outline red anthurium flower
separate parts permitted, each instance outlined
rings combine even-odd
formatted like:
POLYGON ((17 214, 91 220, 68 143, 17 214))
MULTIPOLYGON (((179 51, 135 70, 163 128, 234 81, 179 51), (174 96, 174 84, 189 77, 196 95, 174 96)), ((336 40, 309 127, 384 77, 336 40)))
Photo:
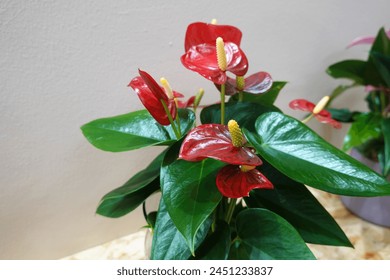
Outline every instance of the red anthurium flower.
POLYGON ((315 110, 316 106, 315 104, 311 102, 304 99, 298 99, 294 100, 289 103, 289 107, 295 110, 299 110, 308 112, 312 113, 317 120, 322 123, 326 123, 331 125, 335 128, 341 128, 341 123, 331 118, 331 113, 328 111, 324 109, 320 110, 319 111, 315 110))
POLYGON ((199 45, 206 44, 214 45, 217 38, 219 37, 223 38, 225 42, 231 42, 239 46, 241 41, 242 36, 242 32, 237 28, 233 26, 227 25, 223 25, 211 24, 200 22, 196 22, 189 25, 186 32, 185 37, 185 49, 186 53, 191 47, 199 45))
POLYGON ((257 156, 252 149, 244 146, 245 141, 240 129, 236 121, 230 120, 228 125, 210 124, 201 125, 193 129, 184 140, 179 154, 179 158, 189 161, 199 161, 208 158, 216 159, 230 164, 221 169, 217 174, 216 183, 218 189, 225 197, 235 198, 247 196, 252 189, 257 188, 273 188, 272 183, 262 174, 255 168, 263 162, 257 156))
POLYGON ((225 72, 229 71, 238 76, 243 76, 246 74, 248 67, 248 62, 246 56, 236 44, 228 42, 224 46, 226 56, 227 66, 226 70, 221 70, 218 65, 216 44, 205 44, 194 46, 187 51, 181 58, 183 65, 187 68, 198 73, 208 79, 217 84, 225 84, 227 77, 225 72))
MULTIPOLYGON (((265 72, 257 72, 244 79, 243 77, 237 77, 237 79, 232 79, 234 78, 227 77, 226 86, 226 90, 225 95, 233 95, 237 93, 242 91, 253 94, 260 94, 265 92, 269 90, 272 86, 273 82, 272 78, 269 73, 265 72), (241 82, 237 80, 241 78, 241 82)), ((220 85, 216 84, 217 87, 220 91, 220 85)))
POLYGON ((230 198, 238 198, 246 196, 249 196, 249 192, 253 189, 259 188, 268 189, 273 189, 273 184, 259 171, 255 168, 247 168, 250 170, 246 170, 243 167, 235 165, 227 165, 220 170, 217 175, 216 182, 217 187, 221 193, 223 195, 230 198))
POLYGON ((189 161, 200 161, 207 158, 216 159, 234 165, 242 165, 257 166, 262 164, 262 162, 253 151, 253 150, 247 147, 237 147, 233 145, 231 135, 227 126, 218 124, 205 124, 197 127, 190 131, 182 144, 181 149, 179 154, 179 158, 189 161))
POLYGON ((226 71, 229 71, 238 76, 244 76, 248 69, 248 62, 244 53, 239 47, 241 36, 241 32, 237 28, 230 26, 217 25, 201 23, 194 23, 188 27, 186 34, 185 45, 185 49, 186 53, 180 58, 185 67, 193 71, 197 72, 201 75, 217 84, 224 84, 227 78, 226 71), (222 38, 222 52, 224 49, 224 55, 226 58, 226 64, 221 70, 221 65, 219 65, 217 57, 221 50, 218 50, 216 42, 218 38, 222 38))
MULTIPOLYGON (((175 118, 177 109, 175 103, 174 98, 169 98, 162 87, 145 71, 139 70, 140 75, 131 80, 129 86, 133 88, 136 92, 141 101, 145 107, 153 117, 156 121, 162 125, 169 125, 170 123, 168 116, 162 104, 163 101, 169 110, 173 120, 175 118)), ((182 97, 183 95, 177 92, 173 92, 173 97, 182 97)))

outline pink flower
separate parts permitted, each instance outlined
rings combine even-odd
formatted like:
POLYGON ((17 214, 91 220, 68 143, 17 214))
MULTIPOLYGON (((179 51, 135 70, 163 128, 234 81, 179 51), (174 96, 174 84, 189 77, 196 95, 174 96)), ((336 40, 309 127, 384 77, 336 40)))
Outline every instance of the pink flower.
MULTIPOLYGON (((269 90, 272 86, 273 82, 272 78, 269 73, 265 72, 257 72, 244 79, 243 80, 243 88, 239 88, 237 84, 237 80, 229 77, 227 77, 226 86, 226 95, 234 95, 239 92, 245 92, 253 94, 260 94, 265 92, 269 90)), ((220 85, 216 84, 217 87, 220 91, 220 85)))
MULTIPOLYGON (((375 40, 376 37, 374 36, 362 36, 364 37, 359 37, 354 39, 347 47, 348 48, 358 45, 367 44, 372 44, 375 40)), ((390 38, 390 28, 386 33, 389 38, 390 38)))

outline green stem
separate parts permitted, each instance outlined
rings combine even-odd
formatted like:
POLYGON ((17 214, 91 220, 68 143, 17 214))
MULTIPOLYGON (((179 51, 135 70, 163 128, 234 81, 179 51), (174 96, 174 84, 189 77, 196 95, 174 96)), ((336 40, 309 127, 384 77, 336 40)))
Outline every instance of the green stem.
POLYGON ((238 102, 242 102, 244 99, 244 94, 241 90, 238 94, 238 102))
POLYGON ((229 204, 228 209, 225 220, 226 220, 227 223, 230 224, 234 211, 236 205, 237 199, 238 198, 235 198, 231 199, 231 200, 229 204))
POLYGON ((220 96, 221 102, 221 124, 224 125, 225 123, 225 86, 226 88, 225 84, 222 84, 221 87, 221 92, 220 96))
POLYGON ((176 98, 173 100, 175 101, 176 109, 176 119, 177 127, 181 138, 181 128, 180 124, 179 109, 178 102, 176 98))
POLYGON ((165 101, 161 99, 162 100, 160 100, 163 106, 169 120, 171 124, 173 130, 177 139, 180 139, 181 137, 181 133, 178 131, 174 121, 166 104, 165 101))

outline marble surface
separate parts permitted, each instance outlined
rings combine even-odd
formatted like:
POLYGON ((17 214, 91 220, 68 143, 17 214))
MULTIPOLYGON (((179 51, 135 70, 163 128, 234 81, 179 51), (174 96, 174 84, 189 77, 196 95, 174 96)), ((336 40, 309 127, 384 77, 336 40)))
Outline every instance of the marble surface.
MULTIPOLYGON (((350 213, 342 204, 338 196, 312 189, 311 191, 336 220, 340 226, 344 231, 354 246, 354 248, 339 247, 307 244, 318 259, 327 260, 379 260, 383 259, 390 260, 390 228, 385 228, 366 222, 350 213)), ((144 247, 145 235, 147 231, 144 229, 129 235, 107 243, 81 252, 63 259, 76 260, 88 259, 91 260, 103 259, 136 260, 145 259, 144 247)))

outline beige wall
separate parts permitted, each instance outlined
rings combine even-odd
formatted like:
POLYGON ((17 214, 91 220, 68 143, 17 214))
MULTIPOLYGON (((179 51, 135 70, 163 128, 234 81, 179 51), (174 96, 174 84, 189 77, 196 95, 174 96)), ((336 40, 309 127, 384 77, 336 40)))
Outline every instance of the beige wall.
MULTIPOLYGON (((105 193, 118 186, 143 167, 158 153, 159 148, 117 154, 102 152, 90 146, 80 133, 79 127, 92 119, 129 112, 141 108, 140 102, 126 85, 140 67, 157 77, 165 76, 176 89, 191 96, 200 86, 206 89, 206 101, 213 102, 218 99, 213 86, 196 74, 185 70, 178 59, 183 52, 183 43, 186 26, 192 21, 208 21, 216 17, 220 23, 237 25, 244 33, 242 46, 250 61, 250 73, 260 70, 269 71, 275 79, 290 81, 277 103, 288 113, 287 104, 292 98, 303 97, 316 101, 338 84, 324 73, 326 66, 342 58, 367 55, 362 49, 348 50, 343 49, 350 40, 359 35, 374 34, 380 26, 389 25, 388 13, 390 5, 388 0, 268 1, 225 1, 219 0, 175 1, 171 0, 159 1, 10 1, 2 0, 0 4, 0 113, 0 259, 45 259, 59 258, 135 231, 144 224, 140 211, 120 219, 111 220, 94 214, 98 201, 105 193)), ((323 127, 316 126, 321 133, 323 127)))

